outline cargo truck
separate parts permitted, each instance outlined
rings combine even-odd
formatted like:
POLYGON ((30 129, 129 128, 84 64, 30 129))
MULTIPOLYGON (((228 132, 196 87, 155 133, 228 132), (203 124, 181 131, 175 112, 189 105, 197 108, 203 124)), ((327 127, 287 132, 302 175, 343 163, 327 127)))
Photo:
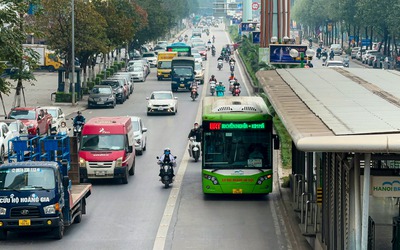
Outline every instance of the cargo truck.
POLYGON ((91 193, 91 184, 79 184, 79 170, 76 137, 60 136, 33 137, 19 136, 14 138, 9 142, 11 150, 8 154, 8 163, 0 165, 0 240, 6 240, 8 231, 49 231, 55 239, 62 239, 65 227, 75 223, 80 223, 83 215, 86 211, 86 199, 91 193), (75 146, 70 150, 70 143, 75 146))
POLYGON ((179 90, 186 90, 190 91, 190 87, 191 85, 195 80, 195 61, 194 57, 176 57, 172 59, 171 74, 171 89, 174 93, 175 92, 179 90))
POLYGON ((23 47, 31 49, 35 51, 39 54, 38 65, 39 69, 47 70, 51 72, 52 72, 59 69, 59 68, 63 66, 63 65, 60 59, 54 51, 52 51, 48 50, 47 45, 35 44, 23 44, 23 47))
POLYGON ((157 79, 160 80, 167 78, 171 78, 171 65, 172 59, 178 55, 178 52, 158 52, 157 75, 157 79))

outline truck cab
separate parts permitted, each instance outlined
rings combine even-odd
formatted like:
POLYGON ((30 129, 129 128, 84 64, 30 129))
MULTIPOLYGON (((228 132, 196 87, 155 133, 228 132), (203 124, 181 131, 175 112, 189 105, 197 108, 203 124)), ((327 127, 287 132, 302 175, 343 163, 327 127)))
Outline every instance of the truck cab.
POLYGON ((68 175, 70 168, 70 149, 69 144, 70 138, 66 136, 50 136, 41 138, 37 137, 32 138, 20 136, 12 139, 14 150, 8 151, 8 158, 9 162, 0 166, 0 240, 6 240, 8 231, 50 231, 54 238, 59 239, 63 237, 65 227, 75 223, 79 223, 86 212, 86 199, 91 193, 91 184, 73 185, 68 175))
POLYGON ((192 57, 176 57, 172 59, 171 82, 171 89, 174 93, 175 92, 179 90, 186 90, 190 91, 190 87, 193 82, 195 81, 195 59, 192 57))

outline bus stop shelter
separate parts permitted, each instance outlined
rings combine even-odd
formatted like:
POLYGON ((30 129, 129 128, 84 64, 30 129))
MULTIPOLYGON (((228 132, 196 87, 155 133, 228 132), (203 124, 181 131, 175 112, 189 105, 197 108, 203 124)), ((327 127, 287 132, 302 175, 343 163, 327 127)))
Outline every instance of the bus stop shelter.
POLYGON ((398 199, 400 192, 400 72, 389 70, 377 70, 358 68, 319 68, 299 69, 281 69, 257 72, 257 77, 271 104, 292 138, 292 162, 291 187, 293 202, 293 208, 299 216, 300 227, 314 249, 390 249, 400 249, 400 219, 398 199))

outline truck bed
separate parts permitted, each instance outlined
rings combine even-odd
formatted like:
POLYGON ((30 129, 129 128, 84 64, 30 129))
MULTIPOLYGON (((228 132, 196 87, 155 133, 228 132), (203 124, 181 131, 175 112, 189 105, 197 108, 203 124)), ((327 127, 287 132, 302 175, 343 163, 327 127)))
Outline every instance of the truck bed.
POLYGON ((87 197, 91 194, 91 190, 92 186, 91 184, 81 184, 77 185, 72 185, 71 192, 70 207, 72 208, 82 200, 80 199, 87 197))

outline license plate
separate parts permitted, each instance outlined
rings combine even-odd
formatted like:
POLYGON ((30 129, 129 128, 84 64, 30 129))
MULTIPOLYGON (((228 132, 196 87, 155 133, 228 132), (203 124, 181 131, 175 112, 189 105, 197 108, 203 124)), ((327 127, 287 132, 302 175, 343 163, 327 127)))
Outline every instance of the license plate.
POLYGON ((98 101, 97 104, 104 104, 104 101, 98 101))
POLYGON ((164 75, 164 77, 168 78, 170 76, 168 75, 164 75))
POLYGON ((234 194, 242 194, 242 189, 233 189, 232 192, 234 194))
POLYGON ((180 87, 185 87, 185 85, 184 84, 180 84, 180 87))
POLYGON ((96 171, 95 174, 97 176, 105 176, 106 174, 106 172, 104 171, 96 171))
POLYGON ((20 219, 19 222, 19 226, 31 226, 31 220, 29 219, 20 219))

